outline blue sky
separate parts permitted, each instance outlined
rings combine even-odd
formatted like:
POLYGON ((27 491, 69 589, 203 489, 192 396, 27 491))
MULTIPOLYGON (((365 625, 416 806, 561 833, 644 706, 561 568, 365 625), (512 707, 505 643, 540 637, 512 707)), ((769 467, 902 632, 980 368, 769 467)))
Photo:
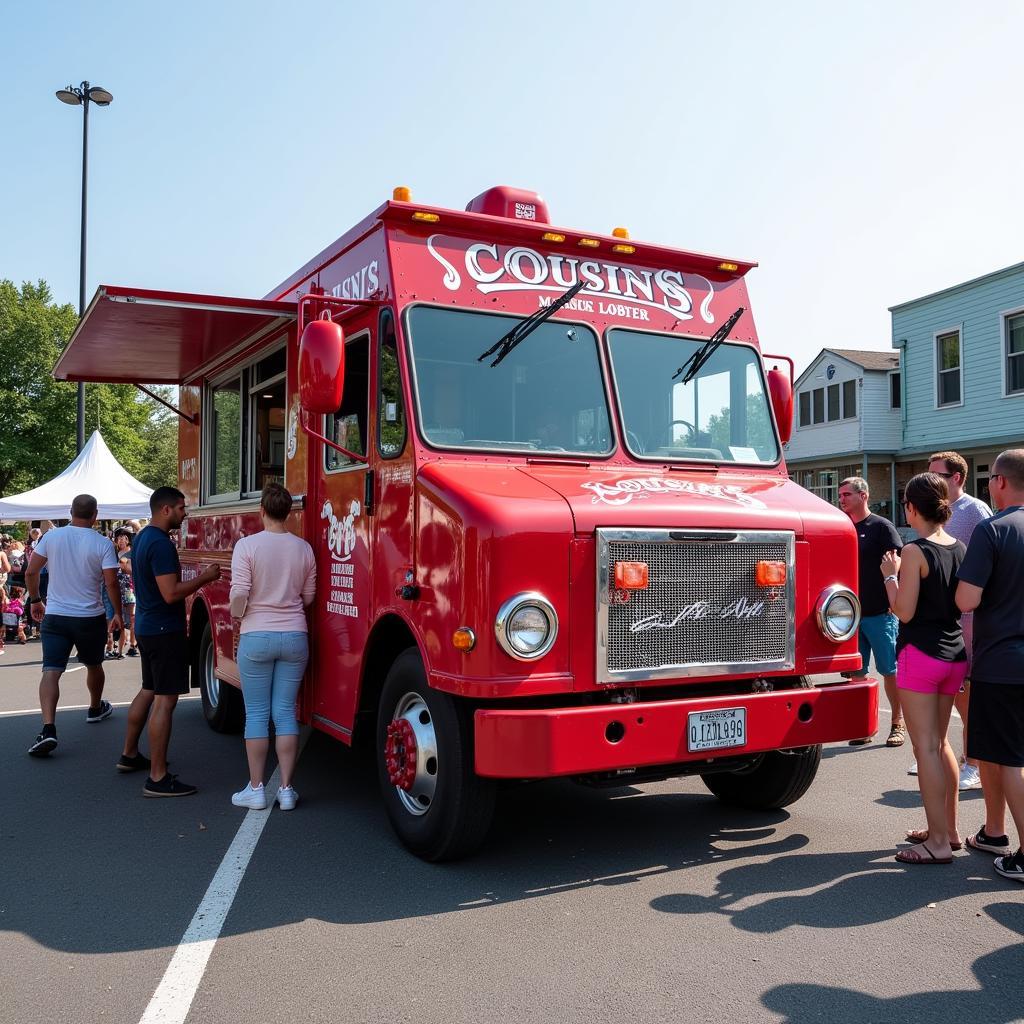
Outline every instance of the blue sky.
POLYGON ((490 184, 509 184, 541 192, 556 224, 602 232, 625 224, 636 239, 759 261, 748 280, 763 346, 806 364, 822 346, 887 348, 891 339, 887 306, 1024 259, 1019 68, 1024 6, 1012 3, 644 3, 520 3, 492 8, 470 3, 279 4, 182 0, 174 5, 40 2, 7 10, 0 39, 4 145, 0 168, 0 278, 49 280, 58 299, 77 304, 81 112, 56 101, 54 90, 86 78, 115 94, 110 108, 90 110, 89 296, 100 282, 236 295, 262 295, 404 184, 423 202, 459 208, 490 184))

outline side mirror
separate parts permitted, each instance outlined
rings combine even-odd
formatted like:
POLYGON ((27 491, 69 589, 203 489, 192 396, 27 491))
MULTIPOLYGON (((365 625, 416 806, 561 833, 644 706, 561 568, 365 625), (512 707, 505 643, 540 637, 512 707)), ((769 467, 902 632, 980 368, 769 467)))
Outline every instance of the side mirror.
POLYGON ((322 318, 310 321, 304 328, 299 344, 299 388, 300 402, 303 409, 314 414, 333 414, 340 406, 343 393, 345 348, 343 328, 331 320, 329 313, 324 312, 322 318))
POLYGON ((792 435, 794 412, 793 387, 790 374, 778 368, 771 368, 767 373, 769 393, 782 444, 787 444, 792 435))

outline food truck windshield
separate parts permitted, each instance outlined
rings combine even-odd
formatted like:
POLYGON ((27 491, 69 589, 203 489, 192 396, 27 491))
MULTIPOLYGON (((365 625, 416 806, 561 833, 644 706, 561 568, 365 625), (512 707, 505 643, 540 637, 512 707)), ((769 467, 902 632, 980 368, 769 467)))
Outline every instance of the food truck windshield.
POLYGON ((625 428, 625 445, 635 458, 675 461, 773 465, 780 459, 759 354, 748 345, 721 344, 691 380, 673 379, 674 371, 703 346, 699 340, 614 328, 607 333, 614 387, 605 386, 596 333, 589 325, 558 319, 542 323, 496 365, 481 356, 517 322, 515 317, 420 305, 408 309, 407 320, 421 434, 429 444, 440 448, 529 453, 538 451, 596 456, 609 455, 615 447, 607 394, 615 392, 625 428))

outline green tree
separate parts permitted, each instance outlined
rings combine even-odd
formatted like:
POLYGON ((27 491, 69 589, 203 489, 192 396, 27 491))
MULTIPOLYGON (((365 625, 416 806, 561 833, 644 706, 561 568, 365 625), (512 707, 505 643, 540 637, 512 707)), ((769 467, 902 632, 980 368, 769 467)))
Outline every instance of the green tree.
MULTIPOLYGON (((62 470, 75 456, 76 384, 54 381, 51 371, 77 324, 77 314, 71 304, 57 305, 46 282, 24 283, 19 290, 9 279, 0 282, 0 438, 0 495, 20 492, 44 482, 62 470)), ((86 388, 86 437, 98 427, 113 454, 130 473, 151 487, 177 480, 177 418, 130 385, 88 384, 86 388)))
MULTIPOLYGON (((765 396, 759 393, 748 395, 746 399, 746 430, 742 445, 756 449, 762 456, 771 451, 775 446, 773 430, 765 396)), ((720 413, 711 415, 708 419, 707 430, 711 446, 725 452, 731 444, 731 416, 730 407, 721 408, 720 413)))

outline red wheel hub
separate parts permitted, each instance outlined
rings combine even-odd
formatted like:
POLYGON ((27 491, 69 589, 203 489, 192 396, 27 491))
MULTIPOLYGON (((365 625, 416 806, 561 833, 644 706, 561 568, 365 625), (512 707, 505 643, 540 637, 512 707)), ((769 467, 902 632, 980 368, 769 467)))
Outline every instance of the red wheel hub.
POLYGON ((417 747, 415 736, 411 723, 407 719, 403 718, 391 722, 387 727, 384 753, 385 763, 391 783, 401 789, 407 791, 411 790, 416 777, 417 747))

